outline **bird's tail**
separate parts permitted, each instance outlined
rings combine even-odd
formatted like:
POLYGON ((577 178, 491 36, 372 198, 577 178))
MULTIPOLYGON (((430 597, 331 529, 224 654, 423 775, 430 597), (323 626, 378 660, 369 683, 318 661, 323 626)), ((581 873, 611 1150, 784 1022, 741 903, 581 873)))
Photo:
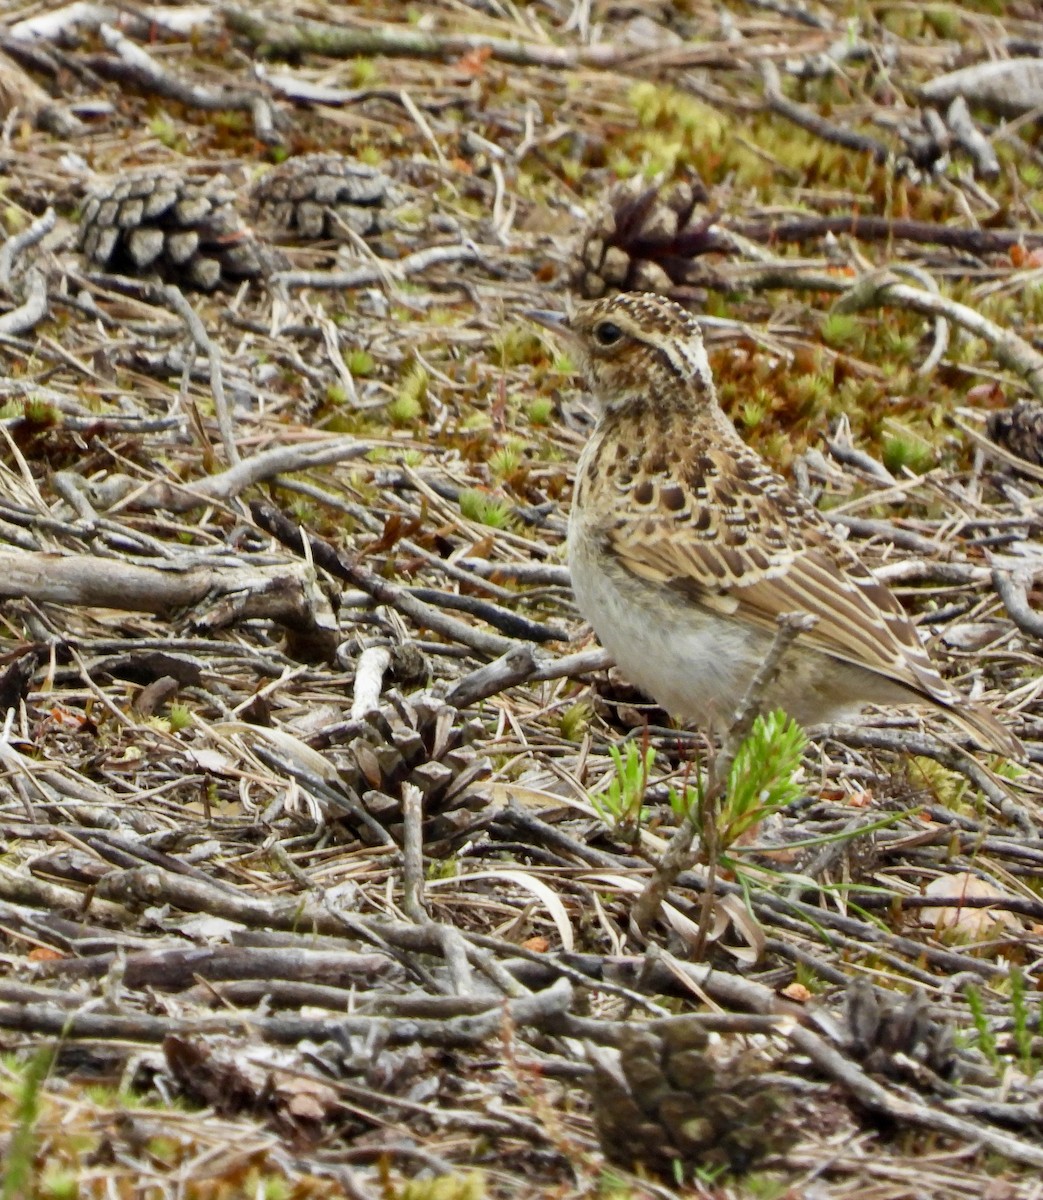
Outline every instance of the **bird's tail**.
POLYGON ((962 700, 959 704, 946 705, 945 710, 950 719, 967 733, 983 748, 1013 759, 1022 759, 1025 755, 1025 748, 1022 742, 1012 733, 987 709, 977 704, 962 700))

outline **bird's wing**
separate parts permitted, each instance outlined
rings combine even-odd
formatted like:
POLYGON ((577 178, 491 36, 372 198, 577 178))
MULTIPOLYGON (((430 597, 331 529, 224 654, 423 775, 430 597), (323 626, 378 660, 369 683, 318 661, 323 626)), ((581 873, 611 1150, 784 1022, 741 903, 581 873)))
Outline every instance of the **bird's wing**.
POLYGON ((800 611, 818 618, 814 627, 800 643, 868 668, 946 705, 957 697, 933 668, 912 622, 887 587, 879 583, 835 535, 820 513, 789 488, 785 481, 745 447, 713 447, 689 459, 683 479, 671 468, 656 472, 643 468, 625 477, 601 480, 601 542, 624 570, 687 596, 692 602, 772 630, 780 613, 800 611))

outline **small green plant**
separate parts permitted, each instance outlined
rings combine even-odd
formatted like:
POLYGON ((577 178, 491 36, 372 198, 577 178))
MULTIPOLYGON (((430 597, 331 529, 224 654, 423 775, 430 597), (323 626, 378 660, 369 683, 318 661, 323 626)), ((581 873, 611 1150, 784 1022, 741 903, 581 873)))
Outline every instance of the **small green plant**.
POLYGON ((803 755, 807 745, 807 737, 802 728, 781 709, 757 716, 750 733, 740 746, 730 769, 727 789, 718 814, 719 845, 723 848, 729 846, 750 828, 799 799, 802 793, 800 774, 803 755))
POLYGON ((881 455, 884 465, 895 474, 906 468, 916 474, 922 474, 934 466, 934 452, 928 443, 911 433, 902 433, 888 437, 883 443, 881 455))
POLYGON ((0 1196, 4 1200, 19 1200, 33 1194, 34 1157, 37 1138, 36 1124, 39 1118, 41 1093, 56 1053, 52 1047, 46 1046, 36 1052, 24 1067, 20 1067, 20 1079, 14 1095, 14 1127, 4 1154, 2 1185, 0 1196))
POLYGON ((149 132, 156 140, 169 149, 183 153, 187 151, 187 145, 176 124, 166 113, 160 113, 153 117, 148 124, 149 132))
POLYGON ((81 1194, 79 1185, 78 1174, 66 1168, 58 1168, 50 1167, 45 1169, 40 1182, 39 1197, 43 1200, 75 1200, 81 1194))
POLYGON ((353 88, 361 88, 373 85, 377 78, 378 74, 376 66, 371 58, 357 57, 351 62, 351 80, 353 88))
POLYGON ((824 342, 833 347, 856 347, 861 340, 862 327, 858 318, 851 314, 833 312, 827 315, 821 326, 821 335, 824 342))
POLYGON ((517 469, 521 461, 521 455, 517 446, 513 445, 508 445, 500 448, 491 454, 488 459, 488 465, 491 472, 495 477, 500 478, 511 474, 517 469))
POLYGON ((357 378, 366 377, 372 374, 376 365, 373 356, 368 352, 362 349, 355 349, 348 352, 345 358, 346 365, 352 376, 357 378))
POLYGON ((402 426, 413 422, 422 415, 429 382, 428 372, 419 364, 414 364, 401 382, 394 398, 388 406, 387 413, 393 424, 402 426))
MULTIPOLYGON (((1010 971, 1011 1001, 1013 1020, 1013 1040, 1022 1069, 1030 1076, 1034 1074, 1038 1066, 1032 1054, 1032 1044, 1035 1031, 1031 1026, 1031 1018, 1024 976, 1018 966, 1012 966, 1010 971)), ((1036 1022, 1043 1018, 1043 1007, 1041 1009, 1036 1022)))
POLYGON ((537 397, 530 402, 527 411, 528 419, 533 425, 544 426, 550 423, 554 409, 553 401, 545 397, 537 397))
POLYGON ((523 325, 512 325, 505 327, 495 339, 494 346, 502 366, 508 367, 537 362, 544 356, 544 347, 542 338, 530 323, 523 325))
POLYGON ((458 499, 460 510, 463 516, 477 523, 498 529, 505 529, 511 524, 512 510, 510 503, 502 498, 496 497, 474 488, 460 490, 458 499))
POLYGON ((586 731, 594 712, 592 705, 585 701, 578 701, 562 711, 559 718, 559 728, 563 737, 570 742, 578 742, 586 731))
POLYGON ((468 1171, 449 1174, 430 1178, 409 1180, 398 1190, 394 1192, 394 1200, 484 1200, 487 1194, 484 1174, 478 1171, 468 1171))
POLYGON ((168 719, 171 732, 177 733, 189 726, 192 721, 192 711, 187 705, 175 702, 170 704, 168 711, 168 719))
POLYGON ((999 1055, 995 1034, 990 1026, 980 990, 970 983, 965 989, 965 994, 975 1032, 975 1041, 979 1050, 998 1072, 1002 1072, 1004 1066, 999 1055))
POLYGON ((644 804, 648 781, 656 756, 655 748, 651 746, 640 747, 634 740, 625 743, 625 753, 613 744, 608 747, 614 766, 613 776, 604 792, 591 794, 591 801, 600 818, 615 832, 634 838, 647 814, 644 804))

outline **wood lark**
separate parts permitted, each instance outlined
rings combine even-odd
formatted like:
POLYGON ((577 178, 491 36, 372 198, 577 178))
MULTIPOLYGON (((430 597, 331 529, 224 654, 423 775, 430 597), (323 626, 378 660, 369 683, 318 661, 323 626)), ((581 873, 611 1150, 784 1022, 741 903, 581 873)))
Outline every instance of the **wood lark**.
POLYGON ((567 543, 577 604, 626 676, 676 717, 702 724, 728 722, 774 638, 779 614, 804 611, 818 620, 789 650, 764 701, 783 708, 803 724, 817 724, 857 713, 865 704, 916 703, 936 706, 987 748, 1011 756, 1024 752, 1018 740, 991 715, 945 683, 932 665, 914 625, 888 588, 876 580, 819 512, 743 442, 720 407, 698 324, 682 307, 654 293, 631 293, 577 306, 573 314, 529 313, 530 317, 565 337, 580 360, 601 416, 579 462, 567 543))

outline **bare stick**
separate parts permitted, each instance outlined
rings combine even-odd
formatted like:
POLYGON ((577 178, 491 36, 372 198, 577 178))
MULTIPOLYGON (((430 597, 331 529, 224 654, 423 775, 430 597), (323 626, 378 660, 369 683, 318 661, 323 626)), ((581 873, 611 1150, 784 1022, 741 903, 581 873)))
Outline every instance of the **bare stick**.
POLYGON ((54 208, 48 207, 44 214, 33 222, 23 231, 8 238, 0 249, 0 287, 8 291, 11 286, 11 274, 16 259, 26 250, 43 240, 56 224, 56 214, 54 208))
POLYGON ((986 341, 992 349, 999 363, 1013 370, 1024 379, 1038 399, 1043 400, 1043 356, 1024 339, 1012 331, 999 326, 968 306, 947 298, 899 282, 891 272, 883 271, 864 275, 834 305, 835 312, 855 312, 874 305, 890 305, 908 309, 930 317, 942 316, 986 341))
POLYGON ((234 465, 240 462, 231 415, 224 389, 222 365, 219 351, 210 338, 202 322, 178 288, 172 285, 167 285, 162 289, 165 297, 185 323, 192 340, 208 358, 211 388, 218 425, 227 460, 234 465))
POLYGON ((356 668, 351 720, 360 720, 379 706, 384 676, 391 663, 391 651, 385 646, 372 646, 365 649, 359 657, 356 668))
POLYGON ((424 903, 422 816, 423 795, 419 787, 408 782, 403 785, 402 798, 404 825, 403 848, 403 910, 413 921, 422 922, 430 920, 424 903))
POLYGON ((401 279, 423 271, 433 266, 446 263, 475 262, 479 256, 473 245, 461 244, 432 246, 415 252, 392 264, 377 259, 347 272, 316 272, 282 271, 272 275, 270 283, 287 287, 301 287, 345 289, 383 283, 389 275, 394 279, 401 279))
POLYGON ((1043 639, 1043 615, 1032 608, 1027 599, 1028 587, 1032 580, 1031 572, 1023 568, 1010 573, 994 567, 992 571, 993 584, 1007 612, 1020 631, 1036 639, 1043 639))
POLYGON ((41 271, 34 269, 29 272, 26 298, 20 306, 0 317, 0 336, 14 336, 27 332, 33 328, 48 314, 48 303, 46 281, 41 271))

